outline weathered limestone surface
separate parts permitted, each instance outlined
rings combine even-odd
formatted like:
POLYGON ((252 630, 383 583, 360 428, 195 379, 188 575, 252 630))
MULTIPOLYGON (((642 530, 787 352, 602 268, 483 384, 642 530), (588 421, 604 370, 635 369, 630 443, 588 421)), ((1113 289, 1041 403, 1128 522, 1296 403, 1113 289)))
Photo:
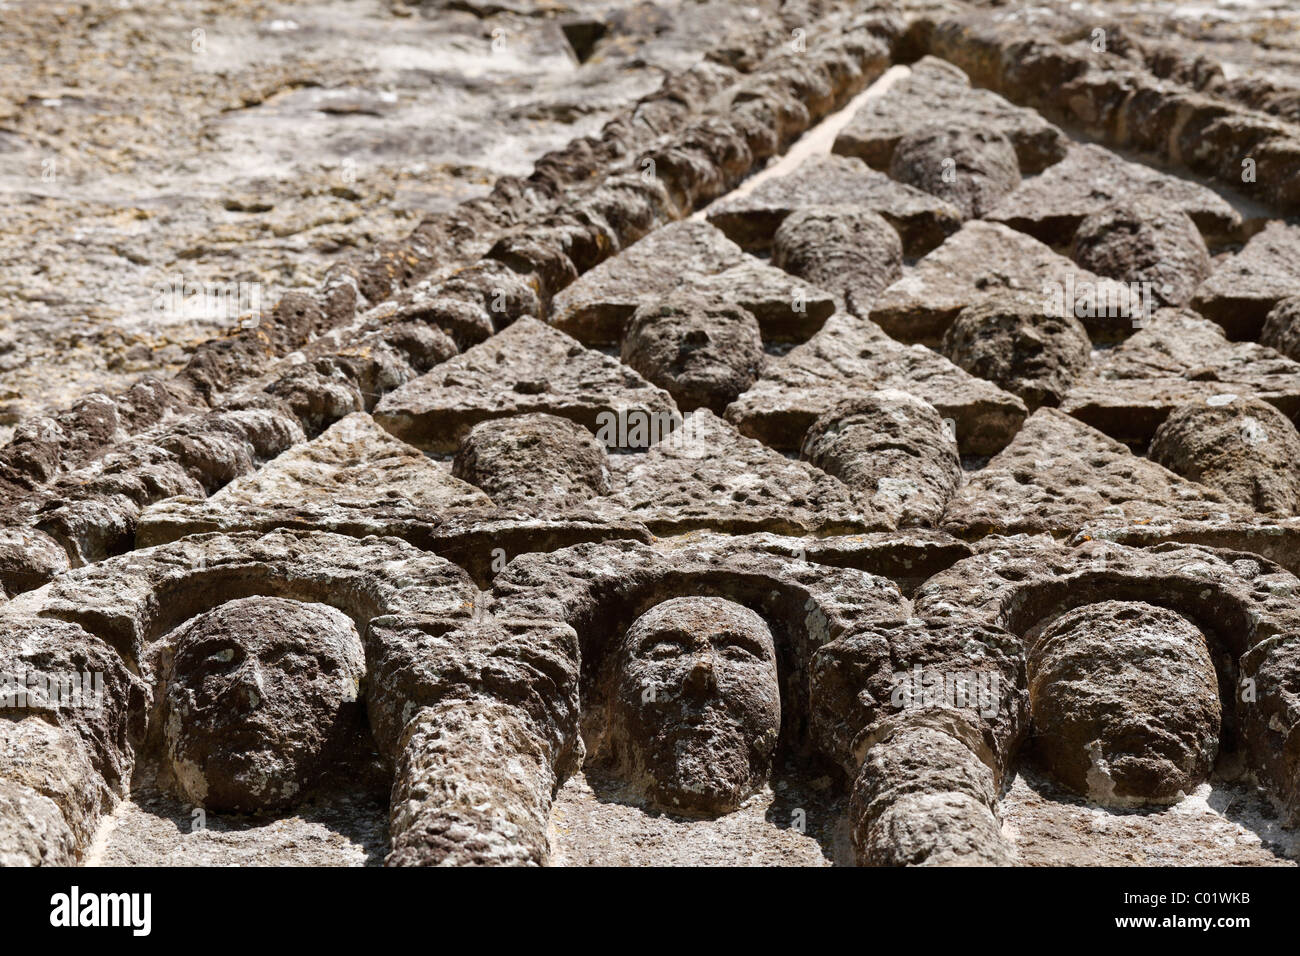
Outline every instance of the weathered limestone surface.
POLYGON ((1275 221, 1249 240, 1237 254, 1219 262, 1209 276, 1196 291, 1191 302, 1193 308, 1222 326, 1230 338, 1237 340, 1252 338, 1258 335, 1270 311, 1283 299, 1300 294, 1300 227, 1275 221))
POLYGON ((1250 510, 1230 503, 1221 492, 1181 478, 1161 466, 1136 455, 1125 446, 1056 409, 1042 408, 1030 416, 1011 444, 967 480, 948 505, 941 526, 957 535, 1009 534, 1049 532, 1058 536, 1075 532, 1093 517, 1114 513, 1131 523, 1182 517, 1232 519, 1250 517, 1250 510))
POLYGON ((1062 410, 1124 442, 1146 443, 1175 406, 1215 400, 1229 402, 1228 396, 1262 399, 1291 418, 1300 412, 1300 364, 1262 345, 1228 342, 1219 326, 1187 310, 1162 310, 1154 314, 1150 323, 1124 342, 1101 355, 1062 400, 1062 410))
POLYGON ((619 344, 628 322, 641 304, 654 304, 672 291, 719 304, 735 304, 756 315, 766 339, 799 341, 814 333, 834 308, 827 293, 750 257, 721 232, 705 222, 687 221, 661 229, 590 271, 559 294, 552 304, 550 324, 589 345, 619 344))
POLYGON ((1150 283, 1152 296, 1162 305, 1175 306, 1185 304, 1211 270, 1211 260, 1204 240, 1192 219, 1180 208, 1148 196, 1141 196, 1134 200, 1121 200, 1089 214, 1075 231, 1070 256, 1080 265, 1099 275, 1127 283, 1150 283))
POLYGON ((203 531, 268 529, 278 525, 316 528, 360 535, 390 533, 405 520, 435 517, 462 510, 491 507, 492 502, 484 492, 451 475, 451 471, 381 429, 368 414, 359 411, 340 420, 317 438, 285 452, 258 471, 234 480, 209 498, 174 497, 149 508, 141 517, 137 531, 137 543, 146 547, 203 531))
POLYGON ((1089 361, 1092 346, 1084 327, 1074 316, 1044 314, 1041 301, 1025 297, 1005 296, 990 299, 962 310, 945 335, 942 350, 953 362, 972 374, 992 382, 1021 398, 1031 411, 1042 405, 1057 406, 1089 361))
POLYGON ((1016 155, 1010 140, 1000 132, 962 123, 958 125, 928 125, 907 134, 896 145, 890 167, 890 176, 951 202, 962 213, 963 219, 982 218, 1022 183, 1016 155))
POLYGON ((753 315, 741 307, 726 304, 712 305, 689 295, 680 295, 656 302, 647 302, 634 313, 624 334, 620 357, 622 361, 643 375, 647 380, 669 392, 680 410, 689 411, 703 406, 718 414, 756 379, 766 361, 759 325, 753 315))
POLYGON ((856 500, 846 484, 805 462, 791 461, 758 441, 739 434, 731 424, 703 408, 687 416, 679 429, 649 449, 644 458, 624 477, 624 486, 606 501, 593 502, 593 507, 627 513, 661 536, 708 528, 740 533, 767 530, 790 534, 836 534, 880 529, 891 525, 889 515, 870 501, 856 500))
POLYGON ((1131 205, 1144 198, 1186 212, 1203 234, 1213 241, 1233 237, 1240 224, 1240 216, 1226 201, 1207 188, 1123 159, 1103 146, 1075 144, 1068 150, 1066 157, 1020 187, 990 211, 988 218, 1021 230, 1050 245, 1068 246, 1083 219, 1113 204, 1131 205))
POLYGON ((781 450, 798 450, 809 426, 821 415, 842 401, 863 390, 897 389, 907 391, 933 405, 944 418, 954 419, 957 443, 964 453, 990 454, 1007 445, 1026 415, 1025 405, 1017 398, 969 374, 923 345, 904 346, 885 334, 873 321, 839 313, 813 339, 770 363, 763 377, 727 409, 727 416, 742 432, 781 450))
POLYGON ((844 401, 818 418, 808 430, 801 453, 813 464, 840 479, 898 527, 936 525, 949 498, 963 478, 955 439, 934 406, 906 392, 887 389, 844 401))
POLYGON ((1217 678, 1206 636, 1177 612, 1137 601, 1111 601, 1082 606, 1056 619, 1038 640, 1028 662, 1030 697, 1037 744, 1057 779, 1100 804, 1173 801, 1199 784, 1209 774, 1217 753, 1222 717, 1217 678))
POLYGON ((899 341, 937 345, 962 309, 1008 294, 1037 298, 1044 313, 1071 312, 1082 321, 1093 339, 1118 339, 1130 334, 1141 311, 1127 286, 1093 275, 1037 240, 999 223, 971 221, 876 298, 870 310, 870 319, 899 341), (1114 302, 1120 307, 1115 315, 1091 314, 1102 311, 1092 305, 1114 302))
POLYGON ((615 359, 587 348, 566 334, 535 319, 525 317, 493 337, 386 396, 375 408, 375 421, 396 436, 423 449, 442 453, 454 451, 462 437, 479 421, 534 411, 569 418, 595 432, 600 414, 638 413, 652 418, 670 414, 675 410, 670 396, 615 359))
POLYGON ((1034 111, 1018 107, 989 90, 971 88, 969 78, 957 66, 936 57, 926 56, 911 66, 911 74, 895 83, 883 96, 864 104, 838 135, 833 148, 836 154, 859 157, 875 169, 888 170, 898 141, 916 126, 919 115, 927 122, 942 125, 966 123, 1003 133, 1014 145, 1022 173, 1036 174, 1066 156, 1066 135, 1034 111))
POLYGON ((837 303, 846 307, 855 314, 865 315, 879 292, 902 276, 902 248, 896 233, 883 218, 867 210, 853 208, 807 207, 793 213, 784 220, 773 239, 772 260, 774 264, 835 294, 837 303))
POLYGON ((1300 437, 1294 424, 1273 406, 1261 400, 1216 395, 1202 403, 1179 406, 1165 419, 1153 438, 1149 452, 1151 459, 1187 478, 1217 488, 1234 501, 1263 514, 1286 516, 1300 513, 1300 437))
POLYGON ((1300 295, 1280 300, 1268 314, 1259 338, 1260 344, 1271 347, 1291 359, 1300 361, 1300 295))
POLYGON ((742 196, 723 200, 708 208, 707 220, 746 250, 759 253, 768 249, 775 233, 790 214, 811 207, 826 206, 860 208, 878 214, 898 232, 907 256, 920 256, 931 250, 959 227, 962 215, 947 202, 867 167, 855 159, 833 155, 807 158, 794 172, 768 180, 742 196))
POLYGON ((536 413, 483 422, 475 426, 462 441, 452 467, 452 475, 484 490, 496 505, 536 511, 579 503, 608 492, 610 485, 609 459, 605 448, 591 433, 569 420, 546 414, 536 413))
MULTIPOLYGON (((133 349, 99 392, 21 421, 5 417, 29 335, 76 261, 44 262, 0 297, 32 304, 0 342, 0 470, 0 863, 114 862, 495 865, 687 862, 943 865, 1131 861, 1287 864, 1300 814, 1300 414, 1292 212, 1300 207, 1300 137, 1266 73, 1300 60, 1279 9, 1261 47, 1254 10, 1198 21, 1152 5, 1108 12, 1095 50, 1096 10, 825 0, 625 8, 447 0, 416 10, 412 37, 447 22, 450 37, 405 53, 391 97, 277 70, 268 88, 234 87, 204 134, 218 141, 260 117, 343 116, 350 151, 420 152, 381 229, 365 185, 303 180, 304 202, 365 205, 354 230, 284 229, 284 185, 245 183, 207 228, 243 276, 267 265, 255 223, 300 255, 339 257, 315 290, 292 292, 237 331, 197 345, 187 363, 133 349), (429 83, 494 107, 470 128, 455 107, 434 129, 408 115, 429 83), (481 138, 487 126, 523 124, 504 176, 481 138), (828 119, 894 63, 894 69, 831 146, 828 119), (492 45, 483 82, 446 83, 492 45)), ((88 121, 108 108, 59 87, 7 90, 0 79, 0 180, 42 201, 11 204, 19 244, 54 192, 32 172, 47 145, 107 135, 88 121)), ((129 285, 174 219, 166 197, 151 197, 104 257, 95 228, 78 232, 91 274, 111 259, 129 285)), ((73 47, 139 16, 91 1, 58 22, 73 47)), ((57 190, 120 189, 125 175, 60 178, 57 190)), ((297 26, 278 20, 248 40, 251 58, 297 26)), ((338 150, 309 122, 303 156, 338 150)), ((319 3, 295 5, 315 38, 319 3)), ((61 45, 41 77, 67 66, 61 45)))

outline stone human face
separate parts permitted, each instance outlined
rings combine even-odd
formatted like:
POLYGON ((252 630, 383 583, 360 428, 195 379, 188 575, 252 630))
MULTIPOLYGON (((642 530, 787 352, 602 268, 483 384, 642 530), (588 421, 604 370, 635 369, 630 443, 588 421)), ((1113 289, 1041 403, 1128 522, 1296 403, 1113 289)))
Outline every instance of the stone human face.
POLYGON ((332 607, 276 598, 255 597, 233 601, 188 621, 175 635, 173 667, 165 698, 164 735, 168 760, 180 791, 189 799, 210 809, 246 812, 290 806, 314 782, 339 738, 350 725, 363 667, 362 649, 353 621, 332 607))
POLYGON ((745 607, 722 598, 696 597, 668 600, 647 611, 628 629, 618 650, 617 671, 611 703, 611 745, 628 780, 642 786, 652 801, 665 809, 695 813, 723 813, 734 809, 767 780, 780 728, 780 695, 773 639, 764 619, 745 607))

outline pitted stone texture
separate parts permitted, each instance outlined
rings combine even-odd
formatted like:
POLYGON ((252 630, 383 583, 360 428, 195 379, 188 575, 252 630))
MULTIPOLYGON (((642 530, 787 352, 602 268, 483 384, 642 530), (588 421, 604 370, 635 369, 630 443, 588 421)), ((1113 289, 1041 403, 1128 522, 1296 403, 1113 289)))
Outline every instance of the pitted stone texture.
POLYGON ((1070 312, 1069 290, 1075 290, 1074 314, 1080 317, 1092 338, 1122 338, 1132 332, 1129 287, 1093 275, 1031 237, 998 223, 971 221, 876 298, 869 317, 899 341, 937 345, 960 311, 994 296, 1013 294, 1039 298, 1044 312, 1070 312), (1106 300, 1119 302, 1125 311, 1121 317, 1087 317, 1085 292, 1093 290, 1106 300))
POLYGON ((145 733, 146 685, 105 641, 72 622, 41 615, 26 595, 0 607, 0 694, 6 719, 0 721, 0 779, 8 784, 0 811, 0 855, 66 865, 76 862, 89 844, 98 822, 127 791, 134 766, 135 750, 145 733))
POLYGON ((1219 489, 1230 500, 1262 513, 1289 517, 1300 512, 1300 437, 1293 423, 1276 408, 1260 400, 1226 397, 1226 401, 1216 399, 1174 408, 1154 435, 1148 457, 1186 478, 1219 489))
POLYGON ((1213 271, 1195 292, 1191 304, 1197 311, 1221 325, 1232 340, 1253 339, 1258 335, 1270 311, 1284 298, 1300 295, 1300 227, 1274 220, 1249 240, 1238 253, 1217 263, 1213 271))
POLYGON ((883 289, 902 276, 902 248, 897 233, 882 217, 868 210, 849 207, 805 207, 787 216, 776 232, 772 248, 772 263, 830 292, 853 313, 866 315, 874 299, 883 289))
POLYGON ((610 761, 624 780, 641 790, 655 805, 674 812, 715 815, 734 810, 768 780, 781 726, 781 703, 774 638, 766 622, 751 609, 719 597, 685 597, 666 600, 638 616, 616 647, 609 698, 610 715, 606 740, 610 761))
POLYGON ((789 534, 830 534, 887 528, 887 519, 856 501, 846 485, 805 462, 792 461, 755 440, 739 435, 731 424, 702 408, 686 417, 679 428, 651 448, 625 476, 624 485, 606 500, 592 503, 599 511, 634 517, 658 536, 707 529, 740 533, 767 531, 789 534))
POLYGON ((971 625, 982 621, 1025 636, 1077 607, 1109 601, 1138 601, 1175 609, 1214 641, 1211 649, 1219 675, 1234 675, 1220 683, 1220 700, 1225 703, 1253 680, 1255 701, 1223 709, 1222 741, 1236 741, 1249 769, 1292 811, 1300 805, 1295 744, 1300 737, 1300 642, 1293 637, 1300 625, 1300 579, 1259 555, 1168 541, 1150 548, 1133 548, 1090 539, 1068 547, 1046 536, 995 539, 986 542, 979 553, 932 577, 913 597, 913 613, 925 619, 971 625))
MULTIPOLYGON (((793 714, 807 713, 806 665, 812 649, 858 625, 900 618, 906 607, 894 584, 855 569, 820 567, 747 548, 743 540, 674 541, 665 551, 628 541, 579 546, 548 554, 524 554, 512 561, 495 580, 486 610, 453 633, 406 628, 401 636, 390 634, 386 620, 371 625, 372 640, 384 651, 371 672, 372 685, 396 700, 381 702, 380 713, 388 713, 396 702, 425 706, 491 697, 512 709, 519 719, 501 730, 502 747, 488 757, 486 773, 470 780, 487 785, 467 791, 473 805, 455 799, 465 772, 445 773, 435 765, 422 779, 454 781, 427 804, 428 832, 455 846, 475 846, 485 831, 504 854, 535 860, 534 848, 545 854, 545 827, 518 826, 513 850, 506 851, 508 806, 549 805, 555 783, 581 759, 583 739, 591 753, 599 753, 607 710, 592 693, 612 674, 615 642, 646 609, 676 597, 719 597, 751 609, 781 638, 783 712, 788 702, 793 714), (459 813, 447 814, 440 810, 449 800, 459 804, 459 813), (436 633, 439 653, 429 654, 430 637, 436 633)), ((479 722, 484 729, 496 726, 488 719, 479 722)), ((382 747, 388 733, 376 732, 382 747)), ((459 752, 453 739, 446 749, 459 752)), ((468 737, 483 740, 483 731, 468 737)))
POLYGON ((549 851, 547 834, 550 797, 556 779, 544 746, 516 706, 493 698, 452 698, 421 708, 407 726, 400 745, 390 812, 393 849, 384 862, 389 866, 473 866, 542 865, 549 851))
POLYGON ((1300 411, 1300 363, 1281 356, 1269 348, 1251 343, 1229 343, 1219 326, 1186 310, 1159 310, 1145 327, 1123 343, 1101 354, 1088 371, 1079 378, 1060 406, 1062 410, 1124 442, 1146 443, 1174 407, 1229 395, 1262 399, 1293 419, 1300 411))
POLYGON ((1235 657, 1279 634, 1290 634, 1300 623, 1300 579, 1259 556, 1176 541, 1140 549, 1097 539, 1068 544, 1044 534, 1021 536, 991 538, 977 545, 977 553, 932 576, 913 596, 913 613, 925 621, 970 626, 986 623, 1023 636, 1076 607, 1113 600, 1136 600, 1177 608, 1205 634, 1217 636, 1225 651, 1235 657))
POLYGON ((38 587, 70 567, 71 563, 66 550, 48 535, 34 529, 13 526, 0 529, 0 598, 7 593, 15 594, 38 587))
POLYGON ((225 603, 186 622, 166 639, 170 643, 163 711, 163 731, 169 766, 180 794, 194 804, 218 811, 252 812, 290 807, 304 798, 358 726, 360 690, 365 668, 361 640, 354 621, 330 606, 270 597, 249 597, 225 603))
POLYGON ((1011 226, 1055 247, 1068 247, 1080 223, 1090 215, 1112 205, 1130 206, 1142 198, 1149 198, 1167 208, 1180 209, 1189 215, 1199 230, 1213 242, 1233 238, 1241 224, 1240 215, 1214 191, 1193 182, 1159 172, 1150 167, 1126 161, 1113 152, 1096 144, 1073 144, 1065 158, 1019 188, 990 211, 988 218, 1011 226))
POLYGON ((942 350, 954 363, 974 375, 992 382, 1022 399, 1031 411, 1043 405, 1058 406, 1076 378, 1089 364, 1091 344, 1084 326, 1071 315, 1058 316, 1044 313, 1041 299, 1008 295, 989 299, 962 310, 945 335, 942 350))
MULTIPOLYGON (((782 707, 795 719, 807 714, 807 667, 814 649, 854 629, 876 623, 899 622, 907 610, 896 584, 858 569, 815 564, 753 547, 752 536, 693 535, 663 540, 656 547, 625 541, 578 546, 549 554, 525 554, 513 560, 494 581, 492 613, 497 620, 510 622, 513 649, 529 654, 545 647, 547 654, 571 654, 576 630, 586 670, 613 665, 613 649, 620 636, 645 609, 678 596, 715 596, 746 606, 762 616, 779 640, 784 665, 782 707)), ((578 704, 575 669, 573 686, 563 690, 550 682, 549 698, 537 701, 550 713, 575 715, 578 704)), ((596 753, 603 731, 599 713, 584 713, 584 732, 590 752, 596 753)), ((417 664, 425 671, 442 666, 436 659, 417 664)))
POLYGON ((178 423, 166 423, 138 436, 75 471, 64 474, 28 500, 18 502, 14 511, 22 516, 16 524, 29 524, 62 544, 74 564, 96 561, 130 548, 138 517, 148 504, 176 495, 202 496, 305 438, 302 428, 281 402, 254 395, 199 418, 182 417, 178 423))
POLYGON ((807 431, 801 452, 814 465, 841 480, 896 527, 933 526, 937 523, 949 498, 963 479, 956 441, 935 407, 905 391, 885 390, 846 400, 819 417, 807 431))
POLYGON ((1076 229, 1070 255, 1075 262, 1097 275, 1129 283, 1149 283, 1151 295, 1162 306, 1184 305, 1210 272, 1211 262, 1205 242, 1195 224, 1184 210, 1143 195, 1135 200, 1111 204, 1088 215, 1076 229))
POLYGON ((942 417, 955 420, 957 442, 963 453, 992 454, 1007 445, 1027 414, 1022 401, 987 382, 970 375, 930 349, 920 345, 904 346, 889 337, 873 321, 839 313, 809 342, 770 362, 762 378, 727 409, 727 417, 744 433, 780 450, 797 451, 814 420, 843 400, 865 390, 905 390, 934 405, 942 417))
POLYGON ((852 158, 836 156, 813 156, 787 175, 767 180, 745 195, 722 199, 708 209, 708 221, 726 233, 728 237, 753 253, 767 250, 782 223, 792 214, 810 207, 827 207, 863 209, 878 214, 898 232, 906 255, 917 256, 927 253, 960 227, 961 215, 952 205, 921 190, 895 181, 852 158))
POLYGON ((255 593, 336 606, 362 625, 376 615, 424 614, 428 617, 468 615, 474 589, 466 573, 447 561, 393 538, 356 538, 322 532, 281 530, 266 533, 198 534, 162 546, 139 550, 68 572, 44 588, 21 595, 0 608, 0 615, 20 617, 44 616, 74 622, 115 649, 127 661, 141 661, 145 651, 159 636, 226 600, 255 593))
POLYGON ((551 325, 589 345, 618 345, 626 325, 641 304, 657 302, 672 292, 698 297, 702 303, 723 302, 739 306, 756 315, 765 339, 802 341, 815 332, 834 308, 829 295, 750 256, 709 223, 691 220, 663 227, 588 272, 561 292, 552 303, 551 325))
POLYGON ((546 414, 536 413, 482 422, 474 427, 461 443, 451 471, 455 477, 484 490, 496 505, 531 510, 577 504, 610 491, 609 459, 605 448, 590 432, 570 420, 546 414))
POLYGON ((988 807, 965 793, 908 793, 886 809, 866 827, 855 831, 854 837, 860 858, 871 865, 888 866, 1007 866, 1013 864, 1013 856, 1002 838, 998 819, 988 807))
POLYGON ((952 203, 966 219, 983 217, 1002 199, 1020 186, 1021 180, 1016 154, 1009 139, 997 130, 963 125, 927 125, 907 133, 897 142, 890 165, 890 175, 895 179, 918 188, 952 203))
POLYGON ((0 866, 8 867, 29 866, 67 866, 76 859, 76 841, 57 804, 51 799, 28 786, 8 780, 0 781, 0 866))
POLYGON ((900 79, 881 96, 865 103, 836 137, 833 153, 862 158, 875 169, 888 170, 898 141, 914 129, 920 116, 928 122, 948 126, 970 124, 1004 134, 1014 146, 1022 173, 1035 174, 1065 157, 1068 140, 1062 132, 1033 110, 1021 108, 987 89, 972 89, 967 75, 952 63, 929 55, 912 65, 910 75, 900 79))
POLYGON ((1259 338, 1260 344, 1271 347, 1292 360, 1300 361, 1300 294, 1280 301, 1269 312, 1259 338))
MULTIPOLYGON (((896 583, 905 595, 909 595, 928 578, 973 553, 971 545, 944 532, 913 527, 904 531, 891 531, 819 538, 782 536, 764 532, 743 536, 743 544, 752 549, 825 566, 850 567, 888 578, 896 583)), ((741 537, 737 536, 730 539, 740 543, 741 537)))
MULTIPOLYGON (((811 731, 820 751, 854 776, 872 746, 904 727, 928 726, 961 741, 964 750, 979 757, 999 781, 1010 765, 1028 725, 1024 654, 1018 637, 998 627, 913 619, 903 623, 857 629, 816 650, 810 667, 811 731)), ((895 781, 900 788, 907 789, 906 781, 895 781)))
POLYGON ((418 447, 440 453, 453 452, 466 433, 479 421, 539 411, 568 418, 595 432, 601 412, 612 414, 635 412, 653 417, 674 412, 670 397, 613 358, 591 350, 569 336, 534 319, 525 317, 489 339, 387 395, 375 409, 374 418, 386 430, 418 447))
POLYGON ((1035 744, 1056 777, 1070 788, 1099 803, 1167 802, 1189 793, 1208 776, 1217 755, 1222 717, 1217 675, 1204 634, 1173 610, 1135 601, 1110 601, 1077 608, 1052 622, 1037 641, 1029 661, 1030 692, 1035 744))
POLYGON ((1039 533, 1067 534, 1076 531, 1093 518, 1107 514, 1121 516, 1128 522, 1179 518, 1248 517, 1249 511, 1228 503, 1223 493, 1184 479, 1153 462, 1135 455, 1125 446, 1056 409, 1042 408, 1031 415, 1010 445, 969 478, 949 503, 942 526, 956 535, 1039 533))
POLYGON ((150 507, 142 514, 137 530, 137 545, 150 546, 198 532, 268 529, 280 525, 360 534, 389 532, 403 519, 436 517, 467 509, 491 507, 492 503, 480 490, 452 476, 445 468, 377 426, 368 414, 360 412, 344 417, 315 439, 294 447, 252 474, 238 478, 209 498, 175 497, 150 507))
POLYGON ((859 863, 881 866, 915 866, 1008 865, 1012 856, 1002 837, 995 811, 1000 774, 978 757, 953 729, 915 720, 899 727, 871 747, 853 786, 849 815, 859 863))
POLYGON ((637 309, 625 330, 621 350, 622 361, 671 395, 678 408, 686 413, 702 406, 720 415, 731 401, 753 384, 766 360, 758 323, 752 314, 740 307, 680 293, 657 302, 647 302, 637 309))

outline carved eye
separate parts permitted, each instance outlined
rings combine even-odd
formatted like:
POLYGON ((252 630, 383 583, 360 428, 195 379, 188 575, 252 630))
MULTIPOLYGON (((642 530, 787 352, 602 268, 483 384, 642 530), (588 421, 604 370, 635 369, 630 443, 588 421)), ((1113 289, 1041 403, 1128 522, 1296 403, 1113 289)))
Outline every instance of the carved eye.
POLYGON ((220 671, 225 669, 235 660, 237 652, 234 647, 216 648, 205 654, 197 660, 197 665, 200 669, 208 671, 220 671))
POLYGON ((756 656, 755 654, 743 646, 732 644, 722 649, 723 656, 731 660, 745 661, 754 660, 756 656))
POLYGON ((683 648, 678 644, 667 642, 660 642, 651 646, 647 653, 650 658, 656 660, 668 659, 678 657, 683 653, 683 648))

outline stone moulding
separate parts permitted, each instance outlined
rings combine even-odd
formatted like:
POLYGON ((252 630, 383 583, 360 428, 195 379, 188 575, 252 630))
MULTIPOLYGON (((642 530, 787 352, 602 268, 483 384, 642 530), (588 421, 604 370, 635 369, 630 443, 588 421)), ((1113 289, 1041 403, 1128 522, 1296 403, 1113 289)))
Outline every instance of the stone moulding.
MULTIPOLYGON (((81 780, 98 799, 76 800, 71 793, 60 799, 63 825, 74 837, 34 851, 48 862, 70 863, 83 853, 99 816, 125 795, 139 749, 144 748, 159 641, 185 621, 233 600, 258 595, 331 605, 352 619, 363 639, 367 670, 374 673, 392 652, 381 643, 404 634, 450 634, 473 620, 479 593, 464 571, 449 562, 392 538, 355 538, 318 532, 275 531, 268 534, 196 535, 162 547, 132 553, 71 572, 0 607, 5 673, 31 669, 54 670, 65 657, 68 669, 95 669, 108 674, 107 706, 97 711, 55 710, 55 748, 78 757, 79 772, 65 775, 69 784, 81 780)), ((367 694, 371 727, 383 755, 396 762, 402 727, 414 708, 394 690, 367 694)), ((30 707, 16 711, 20 719, 4 721, 7 783, 40 788, 39 766, 14 765, 35 722, 44 727, 41 712, 30 707)))
MULTIPOLYGON (((832 16, 820 30, 828 41, 801 54, 787 52, 763 61, 730 83, 715 83, 716 66, 694 76, 698 85, 668 83, 669 121, 678 131, 659 135, 650 146, 637 139, 610 154, 591 155, 589 142, 572 147, 583 158, 570 186, 552 181, 557 160, 543 158, 537 184, 503 180, 496 191, 506 197, 519 190, 520 215, 478 263, 439 285, 466 308, 484 311, 501 266, 544 303, 571 280, 649 230, 690 213, 696 204, 735 184, 750 170, 880 75, 888 65, 890 51, 877 33, 890 37, 898 25, 872 19, 846 27, 832 16), (581 205, 585 198, 589 211, 555 216, 553 209, 581 205), (641 159, 650 160, 656 175, 645 181, 639 174, 641 159), (534 188, 549 198, 538 213, 532 197, 534 188), (613 185, 631 179, 632 189, 616 190, 613 185)), ((439 324, 436 316, 404 322, 392 308, 361 316, 345 330, 341 325, 304 350, 303 361, 276 364, 253 384, 223 400, 215 414, 251 403, 270 403, 299 422, 311 436, 349 412, 372 409, 380 397, 446 358, 452 343, 431 344, 421 324, 439 324)), ((73 525, 90 521, 113 528, 113 536, 78 554, 66 534, 54 534, 76 564, 105 557, 129 539, 142 506, 187 490, 175 482, 159 489, 139 461, 119 461, 113 481, 95 483, 73 472, 56 491, 43 486, 46 477, 15 487, 16 504, 0 512, 0 526, 16 533, 36 534, 30 517, 52 503, 95 515, 75 515, 73 525)), ((166 450, 166 439, 188 428, 193 415, 180 414, 180 422, 164 419, 157 432, 126 442, 128 453, 175 470, 174 453, 166 450)), ((40 576, 49 562, 31 562, 20 553, 0 553, 0 589, 11 594, 40 576)), ((57 426, 48 441, 23 453, 57 462, 67 450, 57 426)), ((122 449, 116 429, 111 441, 101 440, 79 457, 122 449)), ((492 315, 488 322, 505 326, 525 312, 492 315)), ((537 300, 525 295, 511 299, 515 309, 537 300)))
POLYGON ((1067 611, 1105 601, 1139 601, 1173 609, 1193 623, 1206 636, 1218 675, 1224 712, 1222 736, 1226 749, 1242 754, 1246 771, 1255 775, 1284 808, 1293 824, 1300 809, 1300 767, 1296 759, 1300 720, 1300 579, 1257 554, 1216 550, 1197 545, 1165 543, 1144 550, 1093 540, 1071 549, 1046 537, 1019 536, 989 543, 981 553, 956 564, 927 581, 914 596, 914 613, 928 620, 1000 627, 1020 637, 1030 650, 1041 631, 1067 611))

